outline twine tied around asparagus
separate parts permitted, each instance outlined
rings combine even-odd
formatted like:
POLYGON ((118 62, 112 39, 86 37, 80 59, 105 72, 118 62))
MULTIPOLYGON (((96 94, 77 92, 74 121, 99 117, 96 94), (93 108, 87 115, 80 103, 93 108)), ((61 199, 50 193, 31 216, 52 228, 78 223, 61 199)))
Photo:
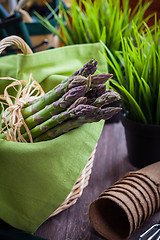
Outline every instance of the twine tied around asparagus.
POLYGON ((2 115, 2 127, 1 132, 5 135, 5 139, 9 141, 20 142, 27 142, 22 135, 20 131, 21 126, 22 127, 23 125, 29 137, 29 142, 33 142, 32 136, 29 129, 26 124, 22 115, 21 110, 26 103, 32 102, 45 94, 41 86, 34 79, 31 73, 28 82, 24 80, 18 80, 10 77, 6 77, 0 78, 0 80, 9 80, 13 82, 7 86, 4 91, 4 95, 0 95, 0 99, 3 100, 2 104, 7 106, 4 111, 2 115), (16 92, 16 97, 10 95, 8 91, 10 89, 14 89, 16 92), (16 85, 19 89, 17 90, 16 85))

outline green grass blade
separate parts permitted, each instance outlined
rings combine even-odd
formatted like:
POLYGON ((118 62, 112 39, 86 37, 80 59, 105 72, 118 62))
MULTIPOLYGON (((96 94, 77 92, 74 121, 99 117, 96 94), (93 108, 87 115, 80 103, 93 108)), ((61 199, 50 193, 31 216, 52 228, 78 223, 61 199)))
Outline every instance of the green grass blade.
POLYGON ((58 16, 52 8, 47 2, 46 4, 48 8, 52 13, 57 21, 60 25, 64 35, 69 45, 73 44, 73 42, 67 29, 64 24, 63 17, 59 18, 58 16))
POLYGON ((69 18, 70 14, 68 10, 65 9, 63 4, 61 3, 63 2, 59 2, 59 11, 63 13, 61 14, 64 15, 64 21, 66 22, 68 31, 71 35, 72 32, 72 28, 69 18))
POLYGON ((60 33, 57 28, 56 28, 52 25, 51 25, 49 21, 44 18, 39 14, 36 12, 35 11, 35 15, 40 19, 42 25, 48 29, 49 31, 58 36, 65 46, 66 44, 67 46, 67 43, 64 39, 62 35, 60 33))
POLYGON ((124 78, 122 72, 122 71, 119 64, 109 49, 102 41, 100 41, 104 47, 108 54, 108 57, 106 53, 105 57, 106 55, 106 59, 111 67, 112 67, 116 74, 116 76, 121 84, 123 85, 125 82, 124 83, 124 78))
POLYGON ((126 102, 127 100, 130 106, 130 108, 129 112, 126 112, 126 114, 131 115, 133 120, 138 121, 136 120, 143 122, 143 123, 147 123, 146 117, 145 116, 141 108, 132 95, 122 86, 121 89, 121 95, 124 96, 125 96, 126 102))

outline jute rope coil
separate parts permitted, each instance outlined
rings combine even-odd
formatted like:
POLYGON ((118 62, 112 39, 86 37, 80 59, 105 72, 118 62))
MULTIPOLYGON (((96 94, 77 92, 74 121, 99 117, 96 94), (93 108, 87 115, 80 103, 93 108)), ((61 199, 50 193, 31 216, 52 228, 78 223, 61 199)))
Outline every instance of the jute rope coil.
MULTIPOLYGON (((90 157, 87 163, 80 176, 76 182, 72 190, 68 196, 58 209, 55 210, 50 216, 50 217, 54 216, 59 213, 68 208, 74 204, 75 204, 78 199, 82 194, 84 189, 88 184, 92 169, 94 159, 96 150, 96 146, 90 157)), ((17 36, 10 36, 0 41, 0 53, 7 47, 12 45, 16 45, 17 47, 21 49, 21 51, 25 54, 31 54, 33 53, 29 46, 27 45, 23 39, 17 36)))

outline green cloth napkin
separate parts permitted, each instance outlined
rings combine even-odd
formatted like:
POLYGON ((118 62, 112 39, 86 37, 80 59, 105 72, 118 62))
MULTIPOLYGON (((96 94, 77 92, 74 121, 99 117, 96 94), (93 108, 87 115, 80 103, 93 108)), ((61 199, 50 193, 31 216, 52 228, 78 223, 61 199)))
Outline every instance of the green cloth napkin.
MULTIPOLYGON (((50 141, 35 143, 18 143, 0 140, 0 218, 9 224, 14 227, 31 233, 35 232, 40 225, 61 205, 71 191, 76 181, 80 175, 97 143, 103 128, 104 120, 97 123, 86 124, 81 127, 50 141)), ((102 53, 103 49, 100 43, 91 44, 75 45, 40 52, 30 55, 25 55, 21 54, 2 57, 0 59, 0 77, 13 77, 17 79, 23 79, 28 80, 31 72, 35 80, 39 82, 45 91, 49 90, 75 71, 82 67, 85 63, 92 59, 98 60, 98 69, 96 73, 105 73, 107 68, 105 58, 102 53)), ((2 94, 5 86, 11 82, 4 80, 0 80, 0 94, 2 94)))

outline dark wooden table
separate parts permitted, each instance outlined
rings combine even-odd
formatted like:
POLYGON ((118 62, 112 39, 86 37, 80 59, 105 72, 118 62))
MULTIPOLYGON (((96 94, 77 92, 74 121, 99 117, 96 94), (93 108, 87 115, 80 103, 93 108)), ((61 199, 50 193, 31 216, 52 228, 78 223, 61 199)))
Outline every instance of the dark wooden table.
MULTIPOLYGON (((124 131, 122 124, 120 123, 105 124, 104 128, 98 143, 96 154, 92 171, 88 186, 84 190, 82 195, 75 204, 68 209, 53 217, 49 219, 39 227, 35 234, 37 236, 45 238, 49 240, 98 240, 105 239, 95 232, 90 223, 88 215, 90 203, 94 200, 107 188, 129 171, 136 170, 129 162, 127 156, 127 152, 124 131)), ((157 213, 144 224, 130 237, 130 240, 138 240, 140 234, 154 224, 160 222, 160 213, 157 213)))

